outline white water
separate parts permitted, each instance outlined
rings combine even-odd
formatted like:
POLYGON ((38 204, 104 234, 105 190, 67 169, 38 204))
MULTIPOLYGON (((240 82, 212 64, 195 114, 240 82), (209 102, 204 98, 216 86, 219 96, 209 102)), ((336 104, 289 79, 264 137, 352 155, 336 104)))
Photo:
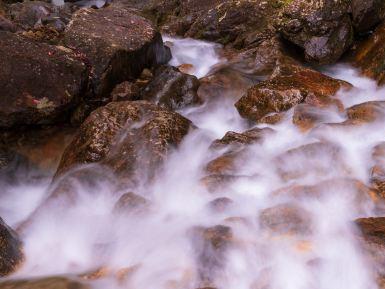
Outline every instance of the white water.
MULTIPOLYGON (((200 180, 205 176, 204 166, 222 152, 209 150, 210 143, 231 130, 241 132, 250 128, 239 116, 234 107, 234 98, 209 101, 201 107, 180 111, 200 128, 188 134, 180 148, 171 155, 155 182, 116 193, 112 192, 108 181, 101 181, 92 187, 78 186, 79 198, 71 207, 60 203, 46 211, 28 227, 23 236, 26 258, 25 264, 12 278, 61 274, 78 274, 104 266, 110 270, 108 276, 92 283, 96 287, 145 289, 150 288, 195 288, 210 285, 225 289, 260 289, 264 288, 283 289, 342 289, 367 289, 376 288, 370 265, 361 253, 353 236, 354 228, 351 223, 355 218, 374 214, 371 202, 357 202, 355 189, 347 185, 323 186, 321 196, 295 197, 285 193, 274 194, 277 190, 293 185, 314 185, 326 180, 349 178, 368 184, 372 148, 385 138, 385 127, 378 123, 350 128, 321 125, 307 133, 300 132, 291 122, 292 111, 287 111, 285 122, 269 126, 276 132, 265 138, 264 142, 250 146, 236 173, 240 177, 223 187, 217 193, 210 193, 200 180), (234 240, 221 261, 222 265, 211 272, 211 285, 199 282, 197 252, 202 248, 192 242, 191 231, 196 226, 214 226, 221 224, 232 227, 234 240), (273 234, 261 227, 258 218, 262 210, 289 202, 308 212, 307 220, 311 223, 311 234, 273 234), (150 211, 145 214, 127 216, 111 213, 120 195, 130 190, 149 199, 152 204, 150 211), (299 153, 287 161, 277 161, 276 157, 290 149, 323 140, 331 142, 341 148, 340 158, 335 159, 330 151, 326 150, 310 156, 299 153), (216 213, 208 209, 208 203, 219 197, 228 197, 234 201, 228 210, 216 213), (119 283, 113 274, 126 267, 135 268, 125 283, 119 283), (277 173, 278 168, 288 171, 301 171, 297 178, 285 181, 277 173), (230 222, 230 217, 241 217, 241 220, 230 222)), ((0 197, 0 214, 10 225, 15 226, 25 219, 49 194, 47 182, 38 185, 23 184, 5 190, 0 197)), ((193 64, 198 78, 206 75, 214 65, 222 61, 215 52, 219 48, 211 44, 188 39, 180 40, 165 39, 173 41, 171 65, 193 64)), ((350 82, 357 88, 337 94, 346 107, 370 100, 385 99, 385 90, 377 87, 373 81, 360 77, 351 67, 337 66, 327 72, 332 75, 350 82)), ((346 118, 344 113, 330 112, 328 121, 342 122, 346 118)))

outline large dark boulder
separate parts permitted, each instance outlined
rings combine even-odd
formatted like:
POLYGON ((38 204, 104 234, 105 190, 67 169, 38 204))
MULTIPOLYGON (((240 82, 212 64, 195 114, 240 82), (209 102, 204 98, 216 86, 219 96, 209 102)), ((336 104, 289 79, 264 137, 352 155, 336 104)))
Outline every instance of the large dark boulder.
POLYGON ((146 176, 150 177, 172 149, 180 143, 191 127, 191 122, 179 114, 159 107, 147 101, 123 101, 121 102, 113 102, 94 111, 81 126, 77 134, 64 153, 56 175, 58 176, 78 165, 90 163, 98 163, 106 166, 121 177, 128 178, 141 175, 143 181, 146 176))
POLYGON ((173 110, 183 108, 190 105, 197 105, 202 103, 202 102, 197 93, 200 84, 198 79, 194 76, 183 73, 176 68, 171 66, 162 66, 155 71, 154 79, 145 87, 141 93, 141 99, 153 101, 162 106, 173 110))
POLYGON ((0 61, 2 68, 0 72, 0 128, 8 128, 23 125, 32 125, 54 123, 66 117, 66 112, 72 108, 79 100, 85 91, 88 75, 87 67, 71 50, 36 42, 30 41, 20 36, 7 32, 0 32, 0 61))
POLYGON ((14 272, 23 260, 24 259, 22 249, 22 244, 15 232, 11 228, 6 225, 4 221, 0 217, 0 276, 4 276, 14 272))
POLYGON ((352 10, 352 16, 353 22, 355 29, 359 32, 366 32, 385 19, 385 1, 381 0, 351 0, 352 10))
POLYGON ((150 21, 127 8, 117 5, 113 5, 102 9, 82 9, 75 13, 70 23, 67 27, 63 42, 64 45, 77 51, 83 56, 92 70, 92 88, 93 94, 99 99, 108 98, 110 93, 115 85, 124 81, 136 79, 140 74, 144 68, 152 67, 161 64, 167 63, 171 57, 170 50, 163 45, 162 38, 150 21))
POLYGON ((353 29, 350 16, 350 1, 342 0, 319 0, 315 1, 299 0, 292 0, 285 4, 277 25, 281 33, 285 38, 304 49, 306 59, 313 62, 324 64, 335 63, 350 46, 353 40, 353 29))

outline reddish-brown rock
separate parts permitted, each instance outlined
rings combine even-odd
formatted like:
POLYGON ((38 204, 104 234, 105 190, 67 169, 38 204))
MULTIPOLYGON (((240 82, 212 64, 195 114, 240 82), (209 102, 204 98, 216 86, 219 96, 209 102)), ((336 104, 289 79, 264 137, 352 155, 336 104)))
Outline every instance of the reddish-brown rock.
POLYGON ((88 70, 86 66, 71 50, 32 41, 11 33, 0 31, 0 62, 2 66, 0 73, 0 128, 7 128, 24 125, 33 125, 53 123, 69 117, 65 114, 78 103, 85 91, 88 75, 88 70))
POLYGON ((354 66, 358 67, 365 76, 375 79, 380 85, 385 84, 385 23, 381 24, 369 38, 357 46, 353 54, 351 62, 354 66))
POLYGON ((77 165, 89 163, 99 163, 110 168, 119 175, 130 178, 134 175, 144 174, 150 176, 171 150, 180 143, 191 127, 191 122, 178 114, 159 107, 146 101, 113 102, 94 111, 81 126, 77 134, 64 153, 56 175, 60 175, 77 165))
POLYGON ((266 81, 264 81, 248 89, 247 93, 235 104, 241 116, 250 120, 257 121, 269 114, 288 110, 299 103, 306 102, 320 106, 330 103, 330 97, 336 94, 339 89, 352 87, 348 83, 327 76, 313 70, 304 68, 297 65, 289 65, 279 72, 278 76, 266 81))
POLYGON ((311 232, 311 218, 309 212, 308 212, 300 207, 293 204, 281 204, 283 205, 278 205, 271 208, 264 209, 259 216, 259 222, 262 229, 266 229, 273 233, 284 234, 307 234, 311 232))

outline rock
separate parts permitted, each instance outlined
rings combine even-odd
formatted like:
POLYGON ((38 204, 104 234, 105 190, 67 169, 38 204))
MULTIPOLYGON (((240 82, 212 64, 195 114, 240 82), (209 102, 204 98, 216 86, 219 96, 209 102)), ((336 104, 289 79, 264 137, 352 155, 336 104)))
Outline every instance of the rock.
POLYGON ((11 21, 0 14, 0 31, 4 31, 15 32, 17 31, 17 26, 11 21))
POLYGON ((182 64, 178 66, 178 70, 183 73, 188 74, 193 74, 193 73, 195 69, 193 64, 184 63, 186 64, 182 64))
POLYGON ((210 174, 217 175, 225 175, 232 174, 230 175, 236 174, 238 170, 238 166, 244 161, 245 157, 245 152, 243 151, 237 151, 235 152, 231 152, 225 153, 222 155, 209 162, 206 166, 206 172, 210 174))
MULTIPOLYGON (((25 1, 20 3, 16 3, 9 5, 8 12, 9 18, 11 19, 21 28, 29 31, 27 32, 31 38, 33 34, 43 34, 48 40, 49 33, 57 33, 57 42, 62 35, 61 34, 70 20, 72 14, 77 8, 67 2, 61 6, 56 6, 52 3, 41 1, 25 1)), ((40 40, 44 39, 41 35, 40 40)), ((38 35, 34 37, 39 39, 38 35)))
POLYGON ((257 121, 271 113, 275 113, 285 111, 300 103, 305 102, 318 106, 326 106, 332 102, 330 98, 343 88, 350 88, 351 85, 343 81, 331 78, 316 71, 294 65, 287 67, 291 70, 290 74, 280 71, 280 74, 268 80, 262 82, 248 89, 247 93, 243 96, 240 99, 235 105, 241 116, 253 121, 257 121))
POLYGON ((4 276, 8 275, 16 270, 19 265, 21 264, 24 259, 22 248, 22 244, 15 232, 11 228, 6 225, 4 221, 0 217, 0 242, 1 246, 0 255, 0 276, 4 276))
MULTIPOLYGON (((295 106, 293 116, 293 122, 301 131, 305 131, 309 130, 315 126, 322 123, 330 121, 329 115, 327 110, 313 105, 305 104, 299 104, 295 106)), ((333 109, 330 106, 328 110, 333 109)), ((339 106, 343 106, 341 102, 339 106)), ((337 104, 337 99, 335 99, 335 100, 337 104)))
POLYGON ((190 121, 178 114, 161 108, 146 101, 122 102, 113 102, 94 111, 81 126, 77 134, 64 153, 56 175, 60 175, 77 165, 91 163, 99 163, 108 167, 122 177, 132 178, 134 174, 138 176, 142 173, 141 180, 145 179, 143 175, 151 175, 173 148, 179 144, 192 126, 190 121))
POLYGON ((47 124, 55 123, 69 117, 65 114, 78 103, 84 92, 87 84, 88 70, 85 64, 70 50, 41 43, 30 41, 12 33, 0 31, 0 61, 3 65, 0 75, 0 128, 8 128, 17 126, 47 124))
POLYGON ((203 10, 194 22, 190 27, 185 36, 213 41, 223 44, 231 44, 238 48, 247 47, 270 36, 274 35, 274 29, 271 24, 278 13, 280 9, 267 1, 258 0, 256 1, 221 1, 220 5, 216 5, 208 10, 203 10))
POLYGON ((276 35, 270 38, 263 39, 260 43, 256 44, 251 48, 241 52, 237 51, 229 58, 229 66, 233 69, 248 75, 249 79, 253 74, 254 76, 265 77, 270 76, 279 64, 288 61, 292 58, 298 58, 297 52, 280 37, 276 35))
POLYGON ((351 58, 351 63, 355 66, 361 70, 362 74, 366 76, 374 79, 381 85, 385 84, 385 64, 384 60, 385 54, 385 23, 381 24, 369 38, 358 45, 353 54, 351 58))
POLYGON ((373 186, 378 192, 379 195, 383 198, 385 198, 385 142, 381 142, 373 148, 372 154, 372 158, 374 163, 374 165, 371 169, 370 177, 370 181, 373 186))
POLYGON ((231 227, 222 225, 218 225, 211 227, 197 227, 192 230, 192 245, 195 250, 197 261, 198 272, 197 273, 199 282, 204 284, 204 286, 209 286, 209 284, 213 284, 213 282, 220 269, 224 267, 225 263, 225 253, 231 245, 233 241, 233 233, 231 227))
POLYGON ((204 186, 211 193, 215 193, 222 192, 227 189, 230 184, 235 181, 239 179, 239 177, 231 175, 212 174, 202 178, 200 181, 203 187, 204 186))
POLYGON ((262 229, 266 229, 272 233, 285 234, 307 234, 311 233, 311 218, 310 213, 298 206, 293 204, 282 204, 266 209, 262 210, 259 216, 259 223, 262 229))
POLYGON ((270 134, 274 133, 273 129, 267 128, 254 128, 241 133, 232 132, 232 131, 227 132, 223 138, 215 140, 211 145, 210 148, 215 149, 220 149, 228 146, 233 147, 239 147, 243 145, 248 145, 250 144, 262 142, 265 137, 270 134))
POLYGON ((370 123, 378 120, 382 120, 385 116, 385 101, 371 101, 363 103, 350 107, 346 111, 348 117, 348 120, 352 121, 355 123, 370 123))
POLYGON ((217 198, 211 201, 208 205, 209 208, 214 212, 220 213, 225 211, 230 208, 233 203, 233 202, 230 198, 224 197, 220 197, 222 198, 217 198))
POLYGON ((3 289, 89 289, 90 286, 68 278, 66 277, 49 277, 45 278, 35 279, 15 280, 11 280, 5 281, 0 283, 0 288, 3 289))
POLYGON ((361 234, 357 236, 364 248, 368 255, 372 260, 376 262, 376 267, 379 268, 383 267, 385 264, 385 217, 377 217, 375 218, 365 218, 357 219, 355 222, 361 234))
POLYGON ((131 101, 138 100, 140 97, 140 92, 143 87, 137 82, 133 82, 125 81, 121 83, 115 86, 115 87, 111 93, 111 100, 114 101, 131 101))
POLYGON ((278 175, 285 180, 291 180, 305 177, 311 175, 313 175, 317 177, 324 176, 335 173, 340 173, 348 170, 343 159, 341 148, 334 144, 325 142, 317 142, 300 146, 289 150, 275 158, 274 163, 276 166, 278 175), (330 167, 330 163, 333 163, 333 167, 330 167), (299 167, 298 163, 302 163, 299 167))
POLYGON ((212 72, 208 75, 200 79, 200 86, 198 92, 199 97, 207 102, 211 101, 222 100, 228 98, 232 100, 236 100, 244 94, 248 87, 258 82, 253 80, 253 77, 249 78, 244 76, 242 72, 235 70, 229 65, 225 65, 219 68, 212 72))
POLYGON ((156 69, 154 77, 146 87, 141 91, 141 98, 145 100, 153 101, 163 107, 173 110, 180 109, 192 105, 198 105, 202 103, 202 101, 198 96, 197 92, 200 84, 198 80, 195 76, 190 75, 180 72, 177 68, 170 66, 163 66, 156 69))
POLYGON ((359 180, 348 178, 331 178, 312 185, 293 185, 279 189, 279 190, 272 192, 272 198, 276 197, 281 198, 281 197, 299 200, 308 199, 317 199, 321 200, 337 194, 342 197, 345 197, 347 201, 351 202, 357 211, 364 212, 367 210, 367 205, 370 204, 380 205, 385 200, 383 196, 379 195, 377 190, 367 186, 359 180))
POLYGON ((374 27, 383 20, 385 19, 385 2, 381 0, 352 0, 351 4, 352 8, 352 19, 354 26, 357 31, 362 33, 367 31, 374 27))
POLYGON ((353 29, 350 17, 350 1, 340 0, 318 0, 314 1, 294 0, 288 2, 284 7, 277 25, 279 30, 284 37, 293 43, 304 49, 306 59, 310 61, 322 64, 335 63, 350 46, 353 40, 353 29))
POLYGON ((162 37, 155 29, 149 20, 135 13, 127 8, 117 5, 112 5, 102 9, 82 9, 74 14, 71 21, 66 30, 63 42, 66 46, 76 50, 84 56, 92 70, 92 93, 98 101, 108 97, 115 85, 125 81, 131 81, 137 78, 144 69, 166 63, 170 60, 171 56, 170 50, 163 45, 162 37))
POLYGON ((131 192, 130 192, 123 194, 116 203, 114 209, 114 211, 122 213, 133 213, 140 212, 140 211, 148 209, 149 205, 149 201, 143 197, 131 192))

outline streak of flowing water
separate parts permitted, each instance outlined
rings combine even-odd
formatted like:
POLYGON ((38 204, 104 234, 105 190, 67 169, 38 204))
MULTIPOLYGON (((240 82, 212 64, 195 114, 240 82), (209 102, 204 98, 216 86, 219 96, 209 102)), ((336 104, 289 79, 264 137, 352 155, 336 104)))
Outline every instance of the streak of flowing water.
MULTIPOLYGON (((129 280, 122 285, 111 276, 93 283, 97 287, 103 286, 141 289, 148 288, 196 288, 211 285, 219 288, 330 289, 344 288, 355 289, 367 289, 376 288, 368 261, 362 256, 354 237, 354 228, 351 223, 355 218, 374 214, 371 202, 357 202, 357 192, 352 185, 334 185, 334 180, 354 179, 368 184, 371 149, 384 139, 385 127, 376 123, 354 127, 326 125, 330 122, 341 122, 346 119, 346 114, 333 111, 327 113, 328 121, 307 133, 299 131, 291 122, 292 111, 287 112, 284 121, 276 125, 259 125, 258 128, 269 127, 275 131, 264 138, 263 142, 249 146, 238 166, 233 180, 212 194, 200 179, 207 175, 204 166, 223 152, 209 149, 211 142, 231 130, 241 132, 249 128, 234 109, 234 99, 220 99, 206 102, 203 106, 186 109, 179 112, 192 120, 199 129, 190 132, 180 147, 170 157, 153 183, 127 189, 148 198, 153 205, 146 214, 128 216, 111 213, 119 195, 112 192, 107 181, 100 180, 91 186, 78 185, 79 199, 69 207, 62 204, 43 212, 24 234, 26 263, 12 278, 58 274, 77 274, 104 266, 115 272, 123 268, 132 268, 129 280), (286 204, 298 208, 306 216, 304 221, 299 217, 294 225, 304 222, 305 233, 276 235, 264 227, 260 217, 267 209, 286 204), (231 244, 222 255, 198 241, 194 242, 194 227, 212 227, 217 225, 231 226, 231 244), (287 157, 279 157, 288 150, 318 142, 329 142, 338 147, 338 157, 334 156, 333 149, 320 149, 309 155, 300 150, 287 157), (299 197, 289 193, 292 187, 303 185, 316 185, 322 183, 319 194, 299 197), (207 204, 218 197, 227 197, 233 201, 227 210, 212 212, 207 204), (295 173, 294 178, 283 178, 281 172, 295 173)), ((49 193, 46 181, 36 184, 21 184, 5 189, 0 198, 0 214, 11 225, 15 225, 26 218, 49 193)), ((165 38, 173 42, 171 65, 189 63, 194 65, 196 77, 205 76, 213 66, 222 61, 216 53, 217 45, 194 40, 165 38)), ((351 82, 356 88, 348 92, 341 92, 337 95, 347 107, 370 100, 384 99, 385 91, 373 82, 358 75, 356 71, 346 66, 336 66, 326 71, 331 75, 351 82)))

